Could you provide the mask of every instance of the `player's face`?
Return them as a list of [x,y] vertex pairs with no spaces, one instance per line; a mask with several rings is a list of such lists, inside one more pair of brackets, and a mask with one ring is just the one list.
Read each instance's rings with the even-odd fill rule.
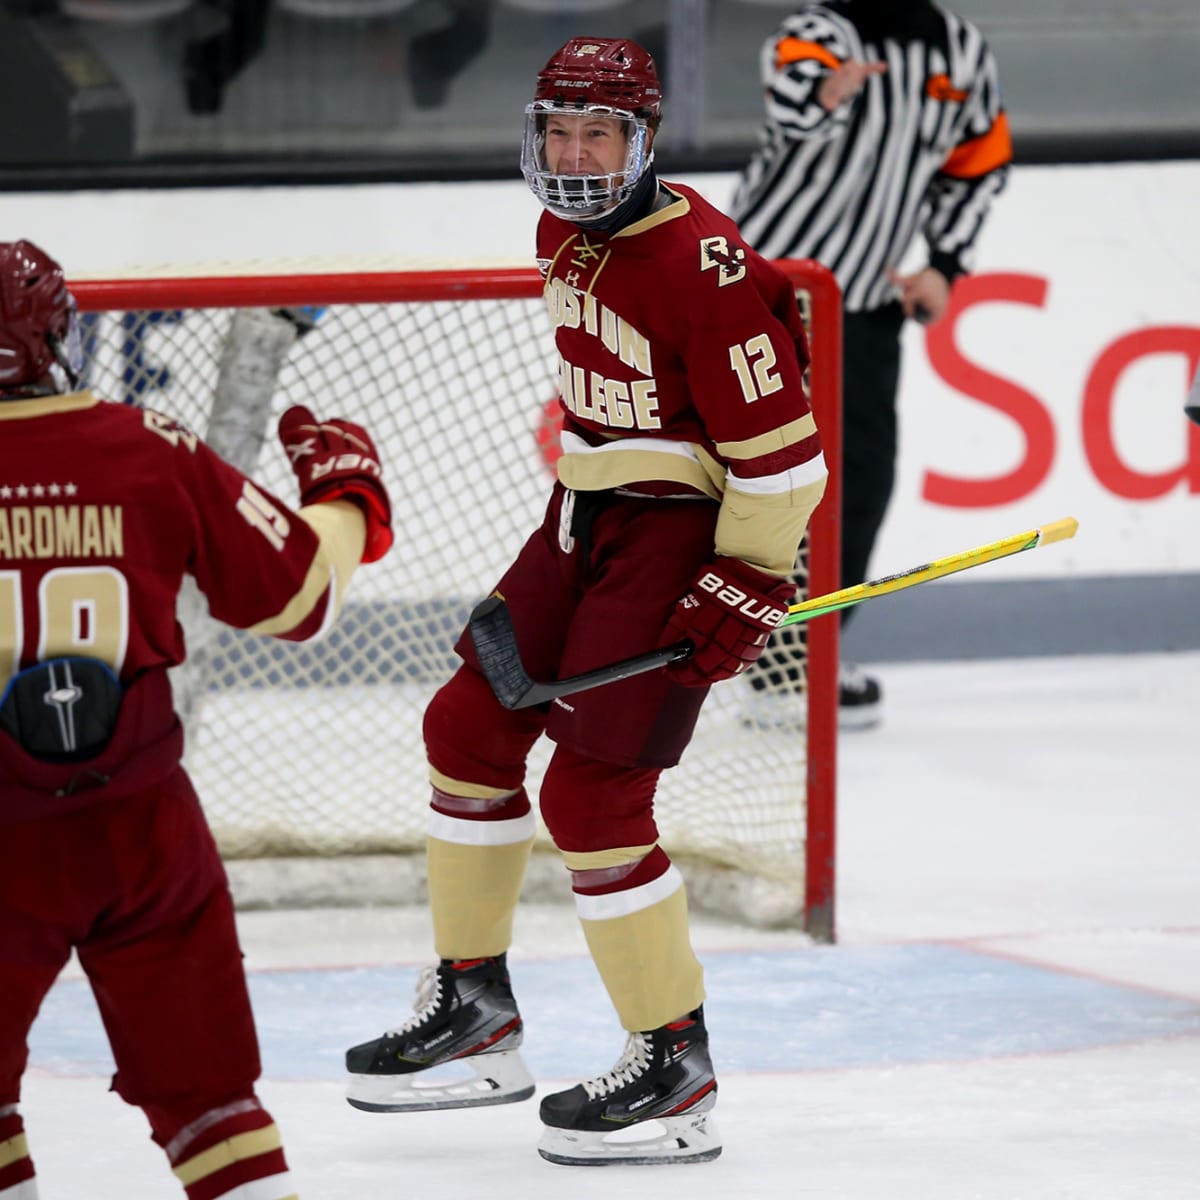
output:
[[545,160],[550,173],[558,175],[609,175],[621,172],[625,168],[627,154],[628,122],[618,118],[587,115],[555,115],[547,117],[545,129]]

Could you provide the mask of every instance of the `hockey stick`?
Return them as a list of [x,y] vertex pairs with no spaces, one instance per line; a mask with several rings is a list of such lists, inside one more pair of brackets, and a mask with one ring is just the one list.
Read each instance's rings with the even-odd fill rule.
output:
[[[484,673],[501,705],[508,709],[529,707],[687,659],[694,649],[689,641],[666,646],[563,679],[542,682],[532,679],[524,668],[507,607],[502,596],[492,595],[475,607],[467,623]],[[1079,525],[1075,518],[1064,518],[1039,528],[918,566],[898,574],[844,588],[792,606],[780,627],[809,620],[857,604],[870,598],[905,589],[1042,545],[1073,538]]]
[[932,561],[897,574],[851,586],[789,607],[789,615],[780,623],[783,627],[852,606],[872,598],[908,588],[1027,550],[1073,537],[1078,529],[1078,521],[1073,518],[1064,518],[1044,526],[966,551]]

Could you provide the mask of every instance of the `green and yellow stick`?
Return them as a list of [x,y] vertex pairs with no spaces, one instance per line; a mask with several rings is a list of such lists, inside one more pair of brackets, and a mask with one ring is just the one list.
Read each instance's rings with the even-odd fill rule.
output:
[[897,574],[858,584],[789,606],[789,616],[784,619],[780,627],[810,620],[816,617],[855,605],[874,597],[888,594],[1044,545],[1072,538],[1078,530],[1078,520],[1068,517],[1035,529],[920,565]]
[[[692,643],[685,641],[612,663],[569,678],[544,681],[533,680],[523,665],[504,599],[494,594],[475,607],[468,625],[484,672],[502,706],[511,709],[535,705],[686,659],[693,653]],[[1064,518],[1049,525],[915,567],[902,573],[859,584],[793,605],[780,627],[804,621],[863,602],[875,596],[888,594],[1042,545],[1072,538],[1079,527],[1075,518]]]

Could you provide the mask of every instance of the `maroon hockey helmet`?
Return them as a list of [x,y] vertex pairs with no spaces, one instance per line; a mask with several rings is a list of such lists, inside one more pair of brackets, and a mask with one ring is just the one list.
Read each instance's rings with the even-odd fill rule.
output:
[[22,240],[10,243],[0,243],[0,389],[41,383],[58,366],[75,375],[75,364],[67,361],[67,346],[73,341],[74,307],[61,266],[35,244]]
[[535,99],[562,105],[603,106],[657,121],[661,114],[662,88],[654,59],[643,47],[629,39],[575,37],[553,54],[538,76]]
[[[632,194],[653,161],[652,141],[661,116],[662,88],[653,58],[644,48],[629,39],[576,37],[555,52],[537,77],[535,99],[527,107],[520,167],[529,187],[545,208],[561,218],[582,225],[601,220]],[[624,155],[602,167],[581,154],[570,168],[555,162],[556,152],[547,147],[548,127],[553,137],[563,137],[563,128],[576,122],[608,125],[623,141]]]

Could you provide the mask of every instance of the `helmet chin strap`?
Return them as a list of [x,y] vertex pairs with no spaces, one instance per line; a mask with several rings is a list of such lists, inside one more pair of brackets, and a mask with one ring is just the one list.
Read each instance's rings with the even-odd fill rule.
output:
[[649,214],[653,207],[658,191],[658,180],[652,161],[648,166],[632,192],[627,198],[607,213],[595,220],[584,223],[579,223],[581,228],[606,233],[614,233]]
[[48,334],[48,340],[55,358],[49,369],[48,376],[52,383],[55,393],[63,394],[77,390],[80,382],[80,377],[70,361],[70,357],[60,339]]

